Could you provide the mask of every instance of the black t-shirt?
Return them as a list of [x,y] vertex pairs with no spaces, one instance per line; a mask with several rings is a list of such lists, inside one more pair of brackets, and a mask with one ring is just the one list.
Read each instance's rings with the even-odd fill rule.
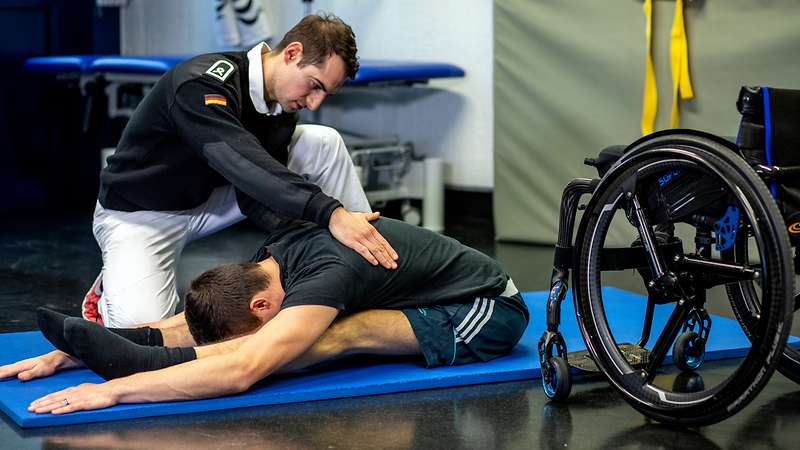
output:
[[288,147],[298,118],[292,113],[269,115],[258,113],[250,97],[248,76],[249,62],[245,52],[230,52],[197,56],[174,67],[161,78],[139,105],[125,129],[115,152],[102,172],[99,201],[106,208],[124,211],[154,210],[161,211],[187,210],[205,202],[215,187],[232,184],[237,188],[237,198],[241,210],[259,224],[266,223],[260,216],[268,210],[283,216],[311,221],[326,226],[333,210],[342,204],[323,193],[320,188],[285,167],[288,155]]
[[327,230],[310,223],[295,222],[281,232],[273,235],[253,260],[261,260],[272,254],[280,267],[282,285],[285,292],[283,308],[300,305],[327,305],[348,313],[369,309],[399,309],[469,301],[476,296],[495,297],[503,292],[509,278],[499,263],[489,257],[450,238],[394,219],[381,218],[372,224],[390,243],[400,256],[397,269],[389,270],[379,266],[373,266],[357,253],[336,241]]

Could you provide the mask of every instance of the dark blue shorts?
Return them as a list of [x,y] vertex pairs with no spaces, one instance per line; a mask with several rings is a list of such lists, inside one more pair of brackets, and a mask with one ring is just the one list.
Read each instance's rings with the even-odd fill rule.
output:
[[509,353],[520,339],[528,324],[529,312],[520,294],[516,293],[508,297],[500,296],[492,298],[478,297],[463,303],[430,306],[430,307],[403,310],[410,323],[424,356],[428,368],[444,365],[455,365],[490,360]]

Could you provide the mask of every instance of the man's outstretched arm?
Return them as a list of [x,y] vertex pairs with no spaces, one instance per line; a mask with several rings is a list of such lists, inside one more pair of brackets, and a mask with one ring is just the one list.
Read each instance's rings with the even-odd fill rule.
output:
[[135,403],[206,398],[242,392],[258,381],[281,368],[302,354],[315,343],[337,316],[338,312],[335,308],[316,305],[304,305],[284,309],[235,351],[231,353],[203,358],[157,371],[140,373],[101,384],[85,384],[50,394],[31,403],[29,410],[38,413],[62,414],[82,410],[106,408],[119,403]]

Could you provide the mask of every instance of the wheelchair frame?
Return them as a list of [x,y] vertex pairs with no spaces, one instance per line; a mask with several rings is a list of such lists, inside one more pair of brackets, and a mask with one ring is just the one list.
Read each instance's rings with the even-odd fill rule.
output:
[[[643,363],[642,377],[651,381],[671,347],[676,364],[684,371],[696,370],[702,362],[702,356],[711,326],[710,316],[705,312],[706,290],[712,286],[759,280],[763,274],[758,270],[731,262],[711,259],[711,233],[695,237],[696,255],[684,254],[680,240],[660,242],[648,221],[635,186],[628,186],[625,191],[629,221],[636,226],[639,235],[638,244],[629,248],[602,248],[601,270],[638,269],[649,293],[641,336],[635,347],[643,349],[650,339],[655,304],[676,303],[676,308]],[[577,178],[567,184],[562,194],[558,233],[547,303],[547,328],[537,344],[545,394],[552,400],[562,400],[568,397],[571,387],[567,346],[559,330],[561,319],[561,303],[567,294],[570,271],[579,271],[581,242],[574,242],[575,224],[581,198],[589,193],[589,205],[609,187],[606,180],[620,174],[642,151],[636,152],[654,142],[668,143],[670,139],[695,140],[729,150],[727,157],[755,170],[762,183],[778,179],[780,174],[797,173],[800,167],[769,167],[747,163],[736,146],[716,136],[693,130],[671,130],[650,135],[632,143],[601,179]],[[740,311],[735,315],[756,348],[770,339],[763,334],[779,333],[777,345],[785,346],[791,322],[792,307],[800,300],[793,301],[793,274],[785,225],[779,213],[764,228],[771,231],[768,237],[779,243],[785,251],[776,267],[782,283],[779,290],[782,303],[768,320],[781,322],[777,329]],[[762,374],[745,377],[752,383],[746,395],[732,400],[728,411],[703,412],[676,408],[673,415],[669,408],[649,408],[626,398],[635,407],[646,415],[661,421],[695,425],[717,422],[733,414],[747,404],[764,385],[778,362],[779,356],[762,355],[763,369]],[[800,381],[800,353],[791,363],[792,352],[785,348],[780,366],[782,372],[793,374],[793,379]],[[591,345],[585,324],[590,318],[583,318],[578,317],[582,334],[593,359],[597,360],[598,350]],[[742,298],[735,298],[727,291],[732,304],[737,300],[740,310],[749,310],[751,316],[758,316],[757,306],[742,307]],[[694,286],[692,295],[665,295],[690,284]],[[578,312],[580,286],[576,276],[573,282],[573,298]],[[771,211],[778,211],[778,205],[771,201]],[[587,164],[597,166],[598,161],[586,159]],[[700,145],[693,151],[702,153]],[[690,148],[685,158],[692,157]]]

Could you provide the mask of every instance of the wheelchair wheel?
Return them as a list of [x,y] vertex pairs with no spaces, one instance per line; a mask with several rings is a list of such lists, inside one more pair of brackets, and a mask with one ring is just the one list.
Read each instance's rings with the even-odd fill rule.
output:
[[544,393],[550,400],[557,401],[561,401],[565,400],[569,397],[571,390],[571,377],[569,371],[569,367],[567,363],[562,357],[557,356],[553,356],[544,363],[548,365],[549,377],[542,376],[542,381]]
[[702,365],[705,353],[705,342],[696,332],[684,332],[679,335],[673,346],[673,361],[678,368],[685,372],[692,372],[698,369]]
[[[784,348],[780,359],[777,366],[777,370],[783,375],[796,383],[800,383],[800,350],[787,344]],[[794,312],[797,312],[800,307],[798,307],[798,303],[800,303],[800,294],[796,294],[793,298],[794,308]]]
[[[742,325],[748,338],[752,339],[761,309],[761,301],[758,295],[758,281],[750,282],[743,282],[732,284],[726,286],[727,293],[731,301],[734,313]],[[777,365],[777,370],[783,375],[796,383],[800,383],[800,351],[788,344],[783,349],[781,357]],[[730,260],[738,262],[745,261],[749,262],[754,259],[752,252],[746,242],[739,241],[733,249],[723,255]],[[793,296],[794,312],[800,310],[800,293]]]
[[[577,267],[573,290],[581,331],[595,362],[611,383],[634,408],[657,421],[690,425],[715,423],[736,413],[753,399],[772,375],[791,326],[793,277],[788,238],[777,206],[756,174],[730,147],[717,138],[702,133],[683,130],[652,135],[633,144],[621,161],[603,178],[587,206],[576,236]],[[751,346],[742,360],[723,376],[709,372],[702,389],[695,392],[676,392],[660,367],[688,318],[704,310],[707,291],[714,288],[722,291],[727,283],[746,283],[752,286],[759,298],[759,317],[753,320]],[[606,313],[613,303],[612,294],[605,300],[602,288],[604,272],[636,267],[646,282],[649,302],[666,311],[664,320],[653,320],[649,312],[642,315],[642,322],[662,328],[649,350],[650,354],[645,364],[632,364],[619,349],[618,343],[629,339],[627,328],[619,326],[620,319],[630,321],[636,310],[636,305],[625,305],[625,318]],[[627,231],[639,240],[642,256],[625,268],[613,262],[610,234]],[[726,260],[719,255],[745,236],[758,256],[753,264]],[[679,251],[669,254],[655,237],[656,231],[674,229],[695,238],[682,243]],[[649,341],[650,329],[642,331],[642,343]]]

